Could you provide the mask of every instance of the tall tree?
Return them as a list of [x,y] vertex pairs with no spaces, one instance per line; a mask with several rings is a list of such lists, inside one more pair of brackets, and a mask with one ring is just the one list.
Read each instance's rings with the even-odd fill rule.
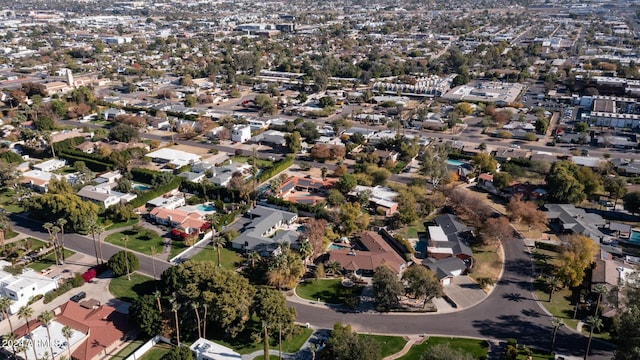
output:
[[[26,324],[29,336],[29,338],[33,338],[31,327],[30,320],[33,315],[33,309],[26,305],[24,306],[23,306],[19,309],[17,314],[20,319],[25,319]],[[36,350],[36,347],[34,343],[32,343],[31,346],[33,350],[34,355],[34,359],[38,358]]]
[[614,199],[614,205],[616,205],[618,200],[624,196],[627,191],[626,187],[627,183],[625,179],[619,176],[605,176],[603,182],[604,190],[608,192],[610,197]]
[[375,295],[376,308],[380,311],[387,311],[398,306],[399,304],[399,298],[404,291],[402,284],[398,278],[398,275],[389,267],[385,265],[381,265],[376,268],[372,281]]
[[65,232],[65,225],[66,225],[68,221],[64,218],[59,218],[56,220],[56,224],[60,229],[60,242],[61,258],[63,265],[65,261],[65,249],[64,244],[65,238],[64,240]]
[[549,196],[551,201],[559,203],[578,203],[582,201],[586,198],[585,187],[577,178],[577,176],[579,169],[577,165],[567,161],[556,161],[552,166],[549,174],[547,177],[547,183],[549,191]]
[[289,289],[293,288],[300,278],[304,275],[305,269],[303,262],[300,256],[292,251],[287,244],[282,244],[280,254],[275,255],[270,259],[267,277],[270,284],[275,286],[279,289]]
[[71,352],[71,346],[70,341],[69,341],[73,334],[73,330],[70,326],[66,325],[62,328],[62,334],[65,338],[66,340],[66,344],[69,356],[69,359],[72,359]]
[[601,303],[602,297],[604,295],[608,294],[609,290],[606,285],[602,284],[596,284],[594,287],[593,292],[597,295],[597,299],[594,314],[594,316],[599,316],[598,311],[599,313],[599,307]]
[[46,329],[47,333],[48,341],[50,348],[52,359],[52,360],[55,359],[55,354],[53,348],[53,343],[51,337],[50,328],[51,322],[55,317],[54,313],[51,311],[43,311],[38,318],[39,321],[42,322]]
[[442,296],[443,292],[442,287],[435,274],[425,267],[420,265],[413,265],[406,270],[402,275],[402,279],[406,284],[406,293],[414,295],[417,298],[424,298],[423,307],[434,297]]
[[553,329],[552,336],[551,348],[550,353],[554,353],[555,347],[556,336],[558,331],[564,324],[561,318],[553,317],[551,320]]
[[481,230],[481,236],[483,240],[487,243],[493,244],[499,247],[504,241],[513,237],[515,232],[508,219],[503,216],[499,216],[501,217],[496,217],[487,219],[484,224]]
[[181,345],[180,336],[180,326],[179,322],[178,311],[180,308],[180,303],[176,302],[178,301],[174,299],[171,302],[171,310],[174,314],[175,327],[176,331],[176,339],[178,347],[182,346]]
[[0,311],[8,321],[10,329],[10,333],[14,333],[13,328],[10,317],[10,307],[13,303],[13,300],[12,300],[5,296],[1,296],[3,297],[0,297]]
[[[104,231],[104,227],[94,220],[89,223],[89,229],[91,233],[93,241],[96,260],[96,265],[100,265],[103,262],[101,240],[101,235]],[[97,239],[96,237],[97,234]]]
[[623,196],[623,203],[624,209],[630,212],[634,215],[640,213],[640,192],[635,191],[627,194]]
[[217,251],[217,254],[218,266],[222,266],[221,261],[221,248],[225,246],[227,242],[226,238],[223,236],[217,236],[212,239],[212,243],[215,247]]
[[614,354],[614,360],[633,360],[640,359],[640,309],[636,303],[632,303],[620,314],[616,318],[614,322],[614,330],[612,334],[615,340],[616,340],[617,348]]
[[321,360],[382,360],[382,351],[379,344],[370,337],[362,337],[353,331],[350,325],[344,326],[340,323],[336,323],[327,341],[325,346],[319,356]]
[[601,319],[599,317],[593,316],[589,316],[585,321],[585,322],[589,327],[590,331],[586,349],[585,351],[584,360],[587,360],[589,355],[593,333],[595,331],[599,331],[603,324]]
[[575,287],[582,283],[584,276],[585,269],[591,265],[595,256],[599,249],[598,245],[589,237],[582,235],[572,235],[563,239],[563,248],[559,257],[559,265],[557,271],[558,278],[567,286]]
[[436,188],[444,181],[446,181],[449,175],[447,167],[447,150],[446,146],[438,145],[428,147],[420,158],[421,164],[420,173],[428,177],[433,186]]

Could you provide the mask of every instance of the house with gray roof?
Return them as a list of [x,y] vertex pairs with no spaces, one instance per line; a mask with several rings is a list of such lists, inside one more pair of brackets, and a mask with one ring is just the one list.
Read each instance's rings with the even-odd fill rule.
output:
[[268,207],[258,205],[247,214],[252,220],[241,229],[241,233],[237,238],[232,241],[232,248],[247,252],[252,251],[258,252],[262,256],[270,256],[272,252],[278,248],[281,242],[290,244],[292,248],[297,248],[299,245],[298,239],[299,235],[296,231],[283,229],[287,226],[294,224],[298,218],[297,214]]
[[427,258],[423,260],[422,264],[430,269],[435,275],[443,286],[452,284],[454,277],[465,274],[467,267],[464,261],[456,257],[448,257],[443,259]]
[[442,259],[450,257],[456,257],[464,261],[469,261],[473,256],[473,252],[470,247],[468,241],[472,234],[471,229],[461,222],[459,218],[451,214],[443,214],[438,216],[434,220],[436,226],[428,226],[427,232],[418,233],[419,241],[426,243],[426,252],[425,256],[437,259]]
[[547,218],[550,222],[550,226],[560,233],[571,234],[578,234],[587,236],[593,239],[597,244],[609,238],[599,229],[605,226],[606,222],[600,215],[593,213],[587,213],[584,209],[578,208],[571,204],[545,204],[544,207],[547,211]]

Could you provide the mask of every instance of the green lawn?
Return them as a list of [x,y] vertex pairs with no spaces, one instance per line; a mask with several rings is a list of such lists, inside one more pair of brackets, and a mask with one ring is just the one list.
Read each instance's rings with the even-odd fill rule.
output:
[[171,247],[169,256],[167,260],[171,259],[179,254],[189,248],[183,241],[175,240],[171,240]]
[[16,200],[15,201],[16,194],[14,190],[6,189],[0,191],[0,207],[5,209],[7,212],[14,213],[20,213],[24,212],[24,208],[18,204]]
[[168,344],[160,342],[154,346],[141,357],[140,356],[139,360],[156,360],[161,358],[172,349],[172,346]]
[[529,360],[527,359],[536,360],[554,360],[555,356],[548,353],[548,352],[536,349],[534,349],[530,348],[530,349],[532,353],[530,358],[523,352],[525,351],[520,351],[517,357],[515,358],[518,360]]
[[423,220],[420,220],[416,223],[398,230],[397,233],[401,234],[403,236],[408,239],[413,239],[418,238],[418,232],[422,232],[426,231],[425,227],[424,222]]
[[[256,343],[251,340],[251,332],[258,330],[257,325],[255,329],[249,329],[233,340],[213,339],[212,340],[223,345],[231,348],[241,354],[248,354],[263,349],[263,343]],[[298,333],[288,339],[283,339],[282,344],[282,352],[292,353],[297,352],[307,339],[311,336],[313,329],[301,327],[298,327]],[[270,349],[278,349],[278,340],[277,331],[273,332],[270,336]]]
[[[221,248],[221,252],[220,256],[221,262],[223,267],[227,269],[233,269],[237,268],[238,264],[242,262],[243,258],[236,252],[230,249],[226,248]],[[217,266],[218,262],[217,251],[215,247],[211,244],[207,244],[204,249],[191,258],[191,260],[196,261],[213,261]]]
[[129,356],[134,352],[147,341],[150,339],[144,338],[140,338],[130,342],[130,343],[116,354],[110,358],[113,359],[117,359],[115,360],[125,359]]
[[132,273],[130,282],[126,275],[118,278],[113,278],[109,284],[109,292],[115,297],[124,301],[131,302],[141,296],[148,294],[152,294],[156,289],[156,284],[152,278],[138,273]]
[[295,290],[298,296],[302,297],[302,298],[315,301],[319,299],[323,302],[331,304],[343,304],[350,297],[356,295],[360,295],[363,287],[357,285],[350,288],[346,287],[341,284],[341,279],[323,279],[300,283]]
[[[36,271],[40,271],[49,267],[55,267],[55,255],[53,252],[40,259],[29,264],[28,266]],[[66,259],[67,259],[76,253],[70,249],[65,249],[64,254]]]
[[436,345],[443,344],[447,344],[452,348],[458,349],[470,354],[476,358],[486,358],[489,348],[488,344],[484,340],[460,338],[434,337],[430,337],[420,344],[412,346],[408,353],[398,359],[401,360],[417,360],[430,348]]
[[473,247],[474,261],[473,271],[468,275],[477,282],[481,278],[491,278],[495,282],[497,281],[502,267],[502,263],[495,247],[491,246],[483,246],[479,247]]
[[[271,161],[263,159],[257,159],[257,164],[259,168],[269,167],[273,165]],[[233,162],[237,162],[248,163],[251,158],[252,160],[252,157],[248,156],[234,156],[233,158]]]
[[[269,360],[279,360],[280,358],[279,356],[275,355],[270,355],[269,358]],[[263,355],[259,355],[255,357],[254,360],[263,360],[265,359]],[[273,349],[276,350],[278,349]]]
[[128,236],[129,240],[126,245],[127,249],[151,255],[151,248],[155,247],[157,253],[163,250],[163,239],[156,233],[147,229],[143,229],[139,231],[135,229],[125,230],[125,231],[112,234],[106,237],[105,241],[115,245],[126,247],[122,239],[124,236]]
[[360,334],[357,336],[371,338],[379,344],[381,348],[382,358],[395,354],[399,352],[403,349],[407,342],[407,340],[402,337],[396,336],[370,335],[366,334]]
[[107,230],[108,230],[125,227],[137,224],[139,221],[139,219],[132,219],[130,220],[125,222],[113,223],[107,226],[106,229]]

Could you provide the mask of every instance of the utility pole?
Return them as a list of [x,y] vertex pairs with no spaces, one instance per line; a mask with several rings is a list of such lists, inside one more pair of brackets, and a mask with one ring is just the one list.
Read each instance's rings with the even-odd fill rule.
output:
[[123,236],[122,240],[124,244],[125,250],[125,260],[127,275],[128,280],[130,281],[130,274],[128,256],[128,250],[127,248],[128,236]]

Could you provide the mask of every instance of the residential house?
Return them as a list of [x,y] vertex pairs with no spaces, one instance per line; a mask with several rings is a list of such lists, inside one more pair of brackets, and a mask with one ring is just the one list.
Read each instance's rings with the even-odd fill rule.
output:
[[200,156],[188,152],[175,149],[167,148],[162,148],[149,153],[144,156],[151,158],[153,162],[160,163],[167,163],[175,165],[176,167],[180,167],[194,163],[200,161]]
[[183,231],[188,234],[196,233],[197,234],[205,229],[207,221],[203,219],[201,214],[196,211],[189,212],[181,209],[169,209],[161,207],[156,207],[150,211],[149,215],[151,219],[158,223],[182,230]]
[[269,130],[257,135],[250,140],[256,143],[265,143],[270,144],[276,146],[285,146],[286,142],[285,133],[280,131],[274,130]]
[[388,162],[395,163],[397,162],[399,155],[399,153],[395,151],[377,150],[372,153],[376,156],[377,160],[378,158],[378,163],[382,165],[383,165]]
[[419,233],[419,241],[426,243],[426,252],[425,257],[430,257],[437,260],[449,257],[456,257],[466,262],[470,267],[470,260],[473,256],[473,252],[469,246],[469,240],[472,235],[471,229],[461,222],[457,216],[449,214],[444,214],[437,216],[434,220],[436,226],[428,226],[427,232]]
[[118,180],[122,178],[124,176],[118,171],[109,171],[111,172],[106,172],[100,175],[93,181],[100,184],[104,183],[113,184],[117,184]]
[[165,195],[155,198],[147,202],[147,207],[161,207],[167,209],[175,209],[186,204],[186,200],[185,199],[184,194],[165,194]]
[[231,136],[231,140],[235,142],[244,143],[248,141],[251,137],[251,130],[250,126],[246,125],[234,125],[232,129]]
[[355,273],[361,275],[371,276],[379,265],[387,265],[398,274],[402,273],[408,264],[403,257],[397,252],[393,248],[380,234],[372,231],[365,231],[358,236],[355,241],[356,245],[349,249],[337,249],[329,251],[329,261],[337,261],[346,272]]
[[45,172],[51,172],[62,168],[66,166],[66,161],[64,160],[55,159],[51,159],[38,164],[36,164],[32,167],[36,170],[39,170]]
[[281,185],[278,194],[273,194],[287,201],[296,203],[314,205],[326,200],[326,196],[329,189],[333,187],[337,181],[334,179],[320,180],[291,176]]
[[100,184],[86,186],[78,191],[77,195],[86,201],[91,201],[103,206],[105,208],[122,203],[125,204],[131,201],[137,197],[138,195],[119,192],[112,189],[113,183],[104,182]]
[[492,194],[498,194],[498,190],[495,186],[493,182],[493,175],[489,173],[483,173],[478,176],[478,181],[477,186],[482,189]]
[[262,119],[252,118],[248,120],[248,124],[250,128],[251,131],[255,131],[267,128],[271,124],[271,120],[269,119]]
[[284,229],[295,223],[298,218],[298,214],[258,205],[246,215],[252,220],[241,229],[241,233],[237,238],[232,241],[232,248],[247,251],[255,251],[264,256],[268,256],[279,247],[281,242],[289,243],[293,247],[297,247],[299,235],[296,231]]
[[126,114],[125,110],[113,108],[110,108],[103,111],[102,112],[102,118],[106,120],[114,120],[117,116]]
[[242,359],[242,356],[234,350],[209,340],[202,338],[200,338],[190,346],[191,351],[195,354],[196,360],[238,360]]
[[617,173],[622,175],[629,176],[636,176],[640,175],[640,162],[636,162],[632,159],[615,158],[611,160],[613,166]]
[[[16,313],[20,307],[27,305],[31,299],[38,295],[43,295],[48,292],[54,290],[58,287],[57,281],[42,275],[30,269],[25,269],[22,274],[14,275],[0,269],[0,296],[7,297],[13,301],[8,311],[12,314]],[[3,260],[0,265],[3,268],[11,264]]]
[[373,187],[357,185],[348,195],[349,196],[355,198],[366,192],[369,192],[369,206],[373,207],[378,212],[382,213],[387,216],[393,215],[397,210],[398,204],[395,200],[400,194],[386,187],[379,185]]
[[550,222],[550,227],[559,233],[584,235],[592,238],[597,243],[608,242],[609,238],[599,229],[605,226],[606,222],[600,215],[593,213],[587,213],[584,209],[578,208],[571,204],[545,204],[544,207],[547,211],[547,218]]
[[467,271],[467,265],[464,261],[457,257],[448,257],[440,259],[431,258],[427,258],[423,260],[422,264],[430,269],[435,275],[443,286],[449,285],[453,283],[455,277],[462,275]]
[[20,183],[31,188],[36,191],[43,193],[47,192],[48,186],[51,179],[59,179],[63,178],[59,175],[44,171],[38,170],[29,170],[31,171],[24,172],[21,178]]

